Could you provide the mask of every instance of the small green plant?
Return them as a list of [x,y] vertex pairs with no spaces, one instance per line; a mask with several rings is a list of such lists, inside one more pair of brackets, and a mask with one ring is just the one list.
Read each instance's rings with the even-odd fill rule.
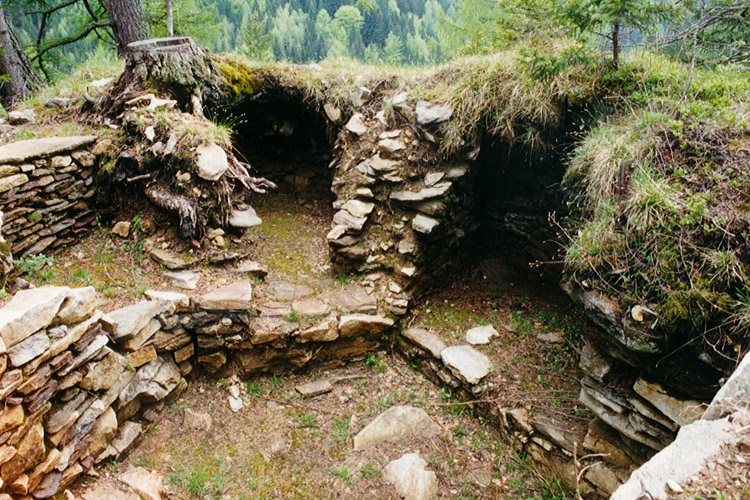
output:
[[381,470],[377,469],[373,461],[370,460],[361,468],[360,473],[364,479],[375,479],[381,477]]
[[338,468],[329,470],[332,476],[338,477],[348,484],[353,484],[354,480],[353,476],[350,470],[347,466],[343,466]]
[[459,425],[457,425],[453,428],[452,432],[455,437],[461,438],[469,435],[469,432],[463,427]]
[[76,284],[85,284],[87,285],[91,283],[90,271],[86,269],[76,269],[73,273],[70,278],[71,283]]
[[315,427],[319,424],[315,415],[309,412],[304,412],[299,416],[298,421],[299,425],[303,428]]
[[227,389],[229,386],[229,382],[227,379],[221,378],[220,377],[218,384],[221,389]]
[[334,420],[334,428],[333,435],[334,439],[338,442],[343,441],[347,439],[349,434],[349,424],[351,418],[347,417],[342,419],[336,418]]
[[379,359],[377,355],[374,354],[367,357],[365,361],[366,366],[370,368],[374,368],[378,373],[383,373],[387,371],[387,367],[385,363]]
[[247,394],[252,397],[256,397],[261,394],[261,387],[259,382],[257,381],[251,380],[246,383]]
[[289,322],[299,322],[300,320],[300,316],[299,312],[292,308],[290,311],[289,315],[284,317],[285,320]]
[[42,271],[44,267],[53,263],[56,262],[56,258],[52,256],[47,256],[42,253],[34,255],[15,260],[14,261],[15,268],[25,276],[32,279],[50,279],[55,273],[43,273]]
[[37,221],[41,219],[41,215],[40,214],[36,212],[32,212],[27,215],[27,220],[33,222]]

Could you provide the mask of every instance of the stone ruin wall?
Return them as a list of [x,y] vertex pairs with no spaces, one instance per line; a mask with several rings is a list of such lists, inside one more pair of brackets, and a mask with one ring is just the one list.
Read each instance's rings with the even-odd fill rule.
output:
[[88,233],[95,225],[96,217],[93,204],[96,189],[94,184],[96,158],[91,151],[97,136],[78,136],[74,137],[59,137],[21,141],[0,148],[0,208],[3,214],[2,234],[9,244],[12,255],[16,258],[47,252],[74,242],[79,237]]
[[13,496],[51,497],[97,463],[109,458],[121,460],[151,423],[158,421],[168,407],[187,387],[186,377],[196,364],[213,374],[233,360],[246,375],[266,371],[278,372],[301,367],[313,359],[322,362],[357,357],[380,346],[393,325],[392,319],[376,314],[335,314],[303,329],[266,318],[254,307],[250,282],[237,282],[194,299],[179,293],[146,291],[148,299],[105,314],[97,309],[97,294],[92,287],[74,289],[50,286],[19,291],[0,311],[0,400],[4,409],[0,413],[0,491]]
[[[412,161],[422,146],[440,133],[437,124],[450,118],[450,108],[422,102],[411,106],[401,95],[391,99],[392,107],[420,127],[391,127],[381,112],[370,117],[364,113],[355,113],[346,123],[338,109],[329,103],[324,108],[330,121],[343,125],[337,144],[338,156],[332,187],[337,196],[331,232],[327,235],[334,262],[345,269],[386,275],[388,280],[384,289],[389,312],[396,316],[405,315],[413,298],[434,278],[443,276],[463,241],[479,224],[472,212],[473,167],[476,151],[469,153],[464,161],[437,163],[418,170]],[[574,452],[579,457],[592,453],[605,453],[604,464],[589,469],[585,475],[591,489],[606,497],[639,465],[672,442],[679,428],[699,419],[709,402],[676,396],[660,385],[633,375],[633,368],[605,354],[593,344],[586,344],[581,352],[582,386],[579,400],[595,415],[585,435],[572,435],[556,424],[527,418],[523,408],[501,409],[485,404],[486,413],[534,460],[570,485],[575,486]],[[407,357],[417,359],[421,370],[438,384],[444,383],[463,390],[468,400],[477,399],[483,391],[456,378],[441,363],[440,350],[415,346],[414,339],[399,337],[399,346]],[[440,339],[427,340],[428,347]],[[347,147],[356,141],[357,147]]]
[[[6,341],[6,368],[0,381],[7,416],[20,422],[5,429],[0,476],[4,482],[3,491],[41,496],[66,484],[105,455],[121,457],[144,429],[185,386],[184,378],[196,364],[214,374],[233,361],[245,374],[299,368],[310,364],[360,356],[384,345],[396,317],[404,316],[416,294],[447,267],[465,236],[477,227],[471,212],[472,160],[435,164],[426,171],[410,168],[411,155],[430,135],[417,137],[410,128],[391,128],[381,117],[355,113],[345,124],[340,111],[331,105],[324,107],[328,119],[341,129],[332,166],[335,216],[328,236],[333,262],[342,269],[385,276],[382,281],[383,309],[347,310],[332,313],[315,324],[291,324],[277,311],[262,311],[246,303],[242,308],[209,309],[186,297],[150,301],[129,307],[148,311],[144,324],[122,336],[116,336],[117,325],[96,311],[85,323],[65,322],[66,333],[62,333],[53,316],[17,344]],[[553,422],[527,416],[525,408],[503,408],[483,402],[475,405],[543,470],[574,486],[577,472],[573,458],[590,453],[607,454],[602,464],[585,472],[582,489],[607,497],[640,464],[672,441],[679,427],[700,418],[702,402],[676,399],[660,386],[639,378],[622,385],[622,364],[589,345],[582,351],[582,402],[596,415],[584,435],[572,435]],[[62,246],[91,229],[96,219],[90,203],[95,193],[95,137],[59,139],[60,145],[37,152],[27,144],[12,154],[0,155],[0,207],[5,215],[4,233],[15,256],[30,255]],[[467,379],[441,357],[445,346],[438,348],[421,334],[407,330],[397,337],[396,347],[436,383],[449,385],[467,400],[488,399],[499,388]],[[84,395],[87,373],[125,373],[128,386],[101,387],[92,395]],[[424,119],[408,103],[394,99],[392,106],[429,130],[437,122]],[[28,348],[43,350],[25,362],[12,361],[9,352]],[[60,304],[84,293],[67,291]],[[97,449],[110,440],[115,448]],[[122,395],[129,386],[136,396]],[[56,414],[55,425],[46,424]],[[356,141],[359,148],[346,147]]]

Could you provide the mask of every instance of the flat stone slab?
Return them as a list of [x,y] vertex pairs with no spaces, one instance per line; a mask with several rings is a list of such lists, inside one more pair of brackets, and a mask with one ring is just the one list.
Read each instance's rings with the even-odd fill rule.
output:
[[405,500],[428,500],[436,496],[438,492],[438,481],[435,472],[425,470],[427,462],[415,453],[409,453],[403,455],[400,459],[392,461],[385,468],[384,478],[395,486],[397,491],[402,495]]
[[199,301],[199,307],[206,310],[221,310],[242,311],[249,310],[252,306],[252,284],[247,281],[241,281],[220,288],[204,295]]
[[313,294],[315,292],[312,288],[305,285],[300,285],[286,282],[276,281],[269,284],[269,292],[276,300],[285,300],[305,297]]
[[472,345],[481,345],[488,344],[492,338],[499,336],[499,334],[495,328],[491,325],[475,326],[466,332],[466,341]]
[[314,316],[327,315],[331,310],[331,306],[322,300],[314,297],[310,297],[299,300],[295,300],[292,305],[292,307],[300,316]]
[[441,353],[442,360],[454,375],[463,381],[470,384],[476,384],[489,374],[491,365],[490,359],[482,353],[472,347],[467,345],[463,346],[455,346],[444,349]]
[[393,406],[379,415],[359,432],[353,439],[354,449],[359,450],[372,446],[382,441],[396,441],[410,437],[429,437],[440,433],[440,428],[423,409],[409,406]]
[[394,322],[391,318],[378,315],[356,314],[343,316],[340,318],[339,329],[340,336],[345,338],[350,337],[356,337],[364,335],[380,333],[393,326]]
[[409,328],[401,332],[403,336],[408,339],[419,347],[431,353],[435,358],[440,359],[441,353],[447,346],[443,340],[438,336],[420,328]]
[[231,269],[232,272],[241,273],[246,273],[260,278],[264,278],[268,275],[268,271],[258,262],[249,260],[245,260],[237,264],[235,267]]
[[0,336],[4,345],[0,345],[0,353],[24,340],[37,331],[49,325],[57,314],[70,289],[66,287],[55,287],[47,286],[34,289],[22,290],[16,293],[9,303],[0,310]]
[[187,290],[192,290],[196,288],[198,283],[202,276],[201,271],[167,271],[162,274],[169,279],[172,286]]
[[36,158],[46,157],[70,151],[93,143],[98,137],[91,135],[85,136],[53,137],[19,141],[0,147],[0,163],[16,163],[25,162],[31,159]]
[[305,397],[314,397],[323,394],[327,393],[333,390],[333,385],[327,380],[319,380],[300,385],[295,387],[295,390],[300,394]]
[[122,341],[130,339],[134,336],[152,320],[155,316],[161,312],[161,304],[156,301],[141,301],[141,302],[124,307],[106,314],[102,319],[102,323],[105,331],[110,334],[115,341]]
[[358,313],[375,312],[377,309],[377,303],[376,298],[366,293],[365,287],[358,286],[352,286],[342,290],[336,290],[327,292],[321,295],[321,299],[329,304],[334,308],[346,313]]
[[149,251],[149,255],[154,261],[170,270],[183,270],[192,267],[194,264],[187,262],[181,257],[175,255],[163,249],[154,248]]
[[423,234],[430,234],[439,226],[440,222],[434,218],[421,214],[417,214],[412,221],[412,228],[416,231]]
[[397,201],[408,203],[419,203],[431,199],[443,197],[450,191],[451,186],[451,182],[444,182],[428,188],[424,188],[417,192],[407,191],[395,191],[390,194],[390,199]]

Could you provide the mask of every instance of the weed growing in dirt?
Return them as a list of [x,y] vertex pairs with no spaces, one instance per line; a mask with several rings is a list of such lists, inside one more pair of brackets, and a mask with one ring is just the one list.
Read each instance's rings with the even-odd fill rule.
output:
[[377,355],[374,354],[367,357],[365,361],[366,366],[374,369],[379,373],[384,373],[387,369],[387,365],[383,361],[379,359]]
[[251,397],[256,397],[261,394],[261,387],[259,382],[254,380],[248,380],[246,386],[247,394]]
[[346,416],[348,417],[342,418],[334,418],[334,428],[333,435],[334,439],[338,442],[343,441],[347,439],[349,434],[349,427],[350,417]]
[[347,466],[343,466],[338,468],[330,470],[330,474],[341,479],[348,484],[354,484],[354,478],[350,470]]
[[364,479],[373,479],[381,477],[381,471],[375,466],[374,462],[370,460],[361,468],[360,473]]
[[316,417],[313,413],[307,412],[303,412],[298,418],[297,420],[300,427],[305,428],[314,427],[318,426],[318,422]]
[[49,256],[42,253],[14,260],[14,264],[17,270],[26,278],[32,280],[48,281],[52,279],[55,274],[54,270],[50,267],[57,259],[53,256]]

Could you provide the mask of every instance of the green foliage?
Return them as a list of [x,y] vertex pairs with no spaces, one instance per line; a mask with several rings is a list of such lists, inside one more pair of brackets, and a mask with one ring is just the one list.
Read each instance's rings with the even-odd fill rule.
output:
[[54,256],[47,256],[42,253],[33,255],[15,260],[14,261],[15,268],[25,277],[31,280],[36,280],[49,281],[54,275],[54,270],[49,267],[57,260]]
[[342,467],[331,469],[330,474],[341,479],[348,484],[352,484],[355,482],[352,474],[350,470],[347,466],[340,466]]
[[372,460],[370,460],[360,469],[360,473],[364,479],[375,479],[381,477],[381,472],[376,466]]

